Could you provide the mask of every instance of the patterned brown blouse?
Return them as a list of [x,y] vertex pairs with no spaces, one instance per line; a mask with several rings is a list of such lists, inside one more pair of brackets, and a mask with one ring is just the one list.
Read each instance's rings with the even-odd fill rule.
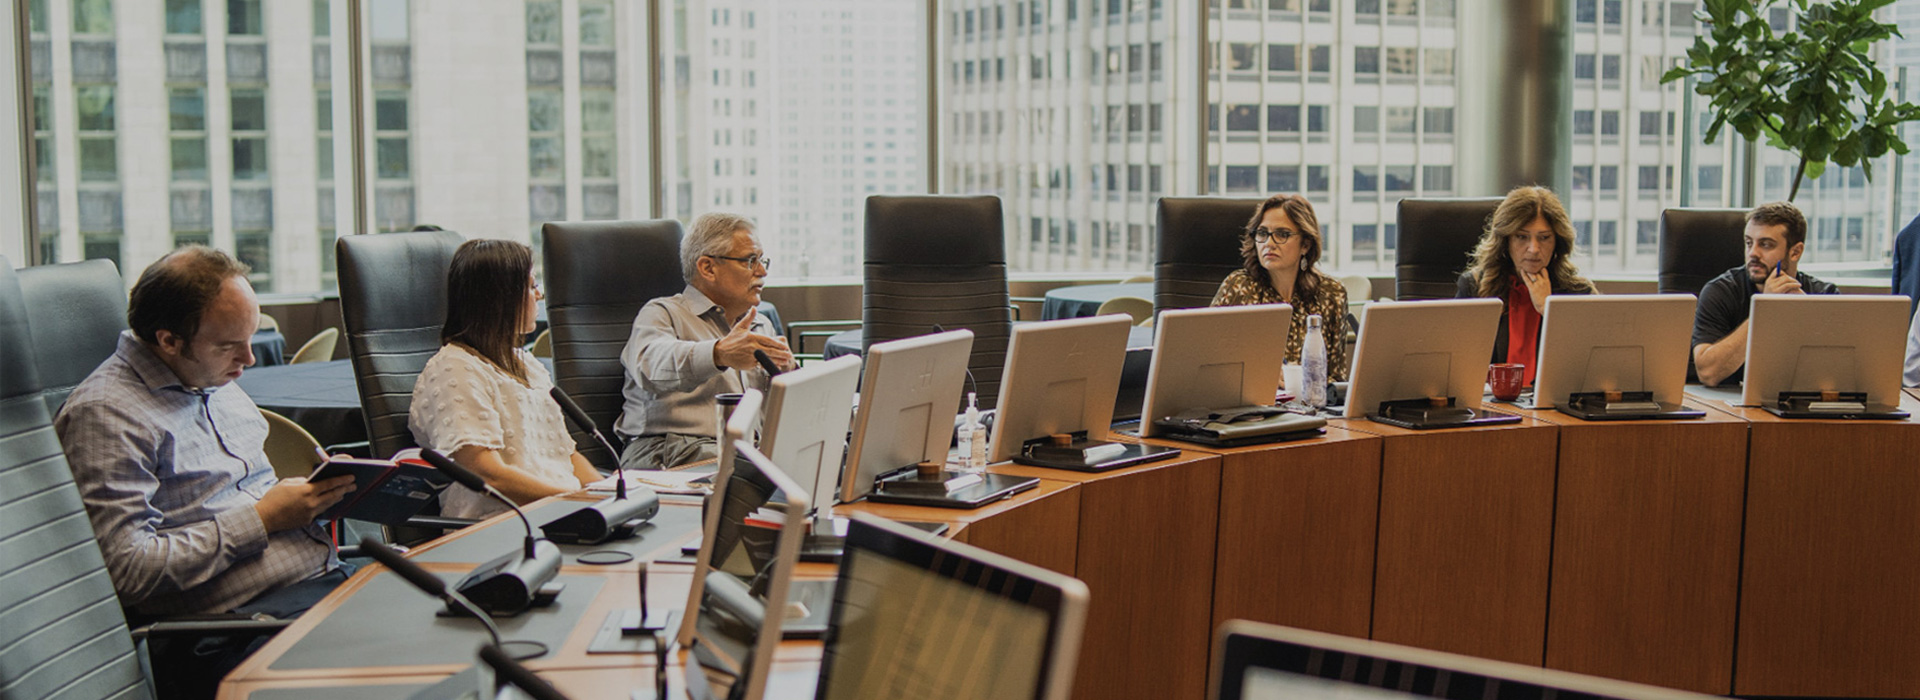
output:
[[[1323,319],[1322,332],[1328,352],[1329,377],[1335,381],[1346,381],[1349,373],[1348,349],[1345,339],[1348,332],[1346,290],[1340,282],[1323,274],[1314,273],[1319,283],[1318,301],[1310,305],[1295,304],[1286,349],[1286,362],[1299,363],[1309,315],[1318,313]],[[1256,282],[1243,270],[1236,270],[1225,279],[1210,306],[1223,306],[1286,303],[1269,284]]]

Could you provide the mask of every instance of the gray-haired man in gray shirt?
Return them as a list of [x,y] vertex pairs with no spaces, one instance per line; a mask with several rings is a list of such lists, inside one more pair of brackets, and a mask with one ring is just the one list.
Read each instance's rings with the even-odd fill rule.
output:
[[626,372],[624,409],[615,430],[628,441],[620,460],[627,469],[664,469],[716,456],[715,397],[750,387],[765,390],[770,380],[752,353],[763,350],[783,370],[796,366],[786,342],[772,333],[770,322],[756,313],[769,264],[750,220],[736,215],[712,213],[697,218],[681,247],[681,269],[688,286],[680,294],[651,300],[639,313],[621,357]]

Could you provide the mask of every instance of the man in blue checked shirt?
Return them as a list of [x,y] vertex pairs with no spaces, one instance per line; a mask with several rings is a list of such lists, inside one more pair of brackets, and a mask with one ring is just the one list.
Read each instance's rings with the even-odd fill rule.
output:
[[[128,319],[115,353],[77,386],[54,421],[120,600],[132,621],[171,615],[237,612],[293,617],[315,603],[349,574],[314,517],[344,497],[353,485],[351,476],[320,482],[276,478],[263,449],[268,427],[252,400],[233,381],[254,361],[250,342],[259,320],[259,305],[246,277],[249,268],[223,252],[192,245],[169,254],[145,270],[131,292]],[[217,682],[225,668],[202,673],[199,682]],[[224,655],[236,665],[246,650],[229,650]],[[222,656],[223,651],[202,649],[196,656]]]

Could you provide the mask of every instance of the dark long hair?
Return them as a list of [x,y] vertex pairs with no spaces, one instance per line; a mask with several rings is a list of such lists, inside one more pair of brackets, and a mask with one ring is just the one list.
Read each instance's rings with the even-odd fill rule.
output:
[[442,343],[462,343],[523,383],[527,381],[526,369],[514,351],[519,345],[521,321],[519,317],[532,267],[531,249],[526,244],[496,239],[477,239],[465,242],[456,251],[449,268],[447,283],[447,314],[441,337]]
[[1270,209],[1279,208],[1292,220],[1302,241],[1302,266],[1294,281],[1292,298],[1296,307],[1317,301],[1323,275],[1315,267],[1323,249],[1321,230],[1311,203],[1300,195],[1274,195],[1262,202],[1239,237],[1243,272],[1257,283],[1272,286],[1269,272],[1261,265],[1256,243],[1252,240],[1252,232],[1259,227],[1264,216]]

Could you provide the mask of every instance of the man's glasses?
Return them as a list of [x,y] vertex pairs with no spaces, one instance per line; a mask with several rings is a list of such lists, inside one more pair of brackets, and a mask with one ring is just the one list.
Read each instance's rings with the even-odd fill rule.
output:
[[1260,227],[1252,230],[1249,234],[1253,241],[1260,243],[1266,242],[1270,239],[1277,244],[1284,244],[1299,233],[1291,229],[1271,229]]
[[738,262],[745,265],[750,269],[757,267],[764,269],[770,270],[771,264],[771,258],[759,255],[753,255],[741,257],[718,255],[708,255],[707,257]]

